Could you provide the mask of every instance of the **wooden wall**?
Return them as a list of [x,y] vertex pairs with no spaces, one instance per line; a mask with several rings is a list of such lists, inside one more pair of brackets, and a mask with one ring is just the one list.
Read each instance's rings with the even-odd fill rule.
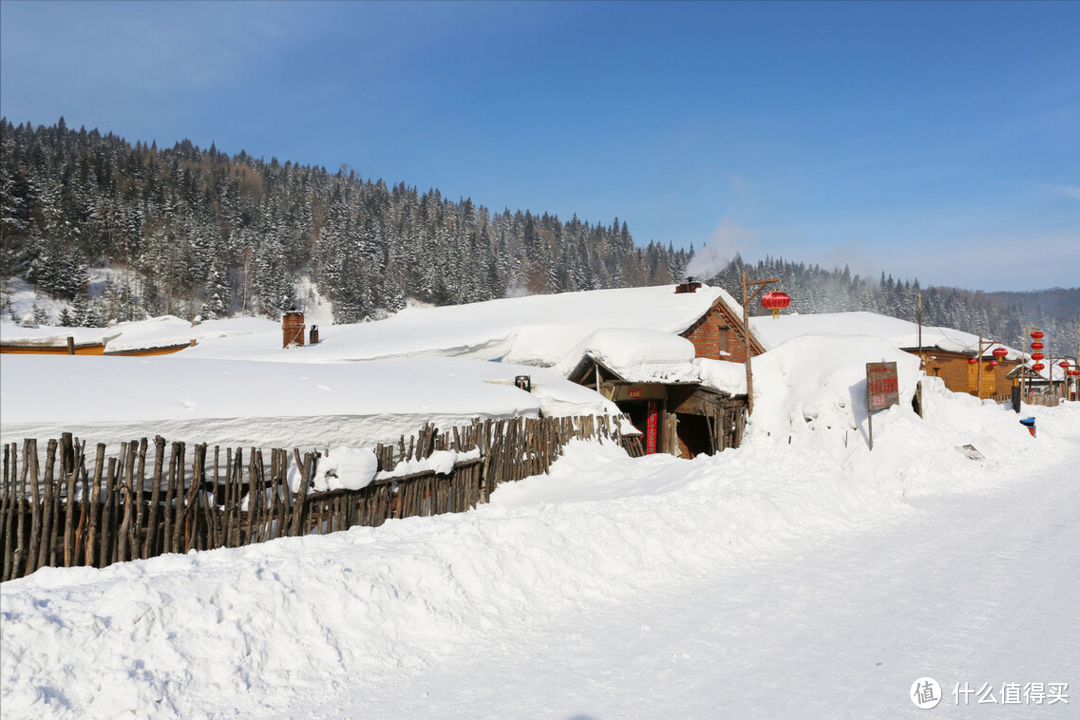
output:
[[[926,375],[942,377],[947,388],[955,392],[968,393],[983,398],[1007,394],[1013,383],[1005,377],[1018,365],[1018,361],[1003,360],[995,367],[990,366],[988,357],[982,361],[982,382],[980,388],[978,383],[979,364],[971,364],[967,355],[928,348],[924,353],[926,357]],[[918,356],[919,351],[910,349],[906,351]]]

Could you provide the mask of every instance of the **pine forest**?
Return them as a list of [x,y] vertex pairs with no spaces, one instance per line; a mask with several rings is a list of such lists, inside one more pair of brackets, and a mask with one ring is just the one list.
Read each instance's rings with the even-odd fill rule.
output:
[[[494,212],[468,198],[452,201],[439,192],[363,178],[345,167],[332,174],[324,168],[223,153],[212,144],[206,151],[186,140],[164,149],[93,130],[67,128],[63,118],[54,126],[14,125],[5,118],[0,120],[0,271],[5,284],[14,276],[32,282],[37,292],[70,302],[62,323],[91,326],[164,314],[209,318],[246,314],[275,316],[311,301],[314,293],[332,302],[335,323],[350,323],[382,318],[405,307],[406,299],[439,305],[467,303],[517,295],[664,284],[682,279],[695,251],[657,242],[636,244],[625,221],[603,223],[523,210]],[[781,278],[780,288],[792,296],[792,310],[807,313],[867,310],[914,321],[921,291],[924,322],[980,334],[1019,346],[1024,324],[1043,327],[1055,353],[1075,353],[1080,288],[1011,293],[987,293],[939,287],[920,288],[918,280],[861,277],[848,271],[773,258],[746,264],[737,256],[709,280],[741,298],[741,275]],[[91,268],[110,268],[107,281],[92,293]],[[5,319],[12,308],[5,298]]]

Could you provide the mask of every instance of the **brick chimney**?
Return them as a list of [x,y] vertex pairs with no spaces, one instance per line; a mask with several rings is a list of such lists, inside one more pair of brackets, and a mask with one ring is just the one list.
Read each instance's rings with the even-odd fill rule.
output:
[[283,348],[287,348],[291,345],[304,346],[305,342],[304,331],[305,333],[305,324],[304,313],[297,311],[293,311],[284,313],[282,321],[283,337]]
[[685,283],[678,284],[675,289],[675,294],[694,293],[702,286],[701,282],[697,281],[692,277],[688,276]]

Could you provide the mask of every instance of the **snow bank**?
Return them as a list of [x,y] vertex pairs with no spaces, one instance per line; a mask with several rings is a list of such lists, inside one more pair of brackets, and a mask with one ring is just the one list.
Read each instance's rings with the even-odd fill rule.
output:
[[867,336],[799,336],[778,346],[753,360],[755,403],[753,431],[787,436],[798,435],[834,427],[854,430],[864,424],[867,415],[866,394],[866,364],[872,362],[897,362],[900,403],[910,408],[919,374],[919,358],[896,348],[886,340]]
[[235,358],[300,362],[327,362],[433,356],[467,357],[549,367],[558,363],[583,340],[595,331],[623,327],[678,335],[702,316],[720,297],[738,314],[742,308],[723,289],[704,286],[695,293],[674,294],[673,285],[529,296],[447,307],[409,307],[387,319],[374,322],[321,328],[319,345],[282,351],[279,330],[243,338],[228,338],[216,343],[207,342],[183,354],[192,358]]
[[[923,380],[924,419],[910,408],[919,362],[884,338],[848,336],[792,337],[754,360],[755,409],[742,447],[688,461],[659,454],[631,461],[615,444],[572,442],[549,474],[498,488],[490,504],[462,514],[388,521],[383,527],[120,564],[104,569],[47,569],[0,587],[0,696],[5,718],[224,717],[292,717],[309,712],[311,698],[351,697],[359,704],[370,692],[487,647],[518,643],[546,623],[631,604],[659,588],[681,587],[798,554],[807,543],[909,522],[924,499],[953,494],[982,494],[1073,462],[1080,445],[1080,403],[1037,409],[1038,438],[1031,437],[1011,411]],[[259,413],[303,395],[288,412],[309,417],[325,438],[339,431],[335,413],[401,412],[403,396],[425,417],[479,408],[536,412],[543,400],[512,387],[513,376],[524,372],[564,403],[578,400],[556,372],[464,360],[430,359],[391,363],[305,365],[181,360],[61,357],[3,360],[3,431],[7,433],[9,409],[26,426],[108,414],[118,424],[130,413],[181,423],[199,438],[223,407],[236,434],[261,432]],[[866,444],[865,362],[897,361],[901,403],[874,416],[874,451]],[[353,486],[372,479],[372,455],[334,447],[318,469],[321,486]],[[742,366],[694,361],[700,372],[733,384]],[[432,457],[427,466],[445,469],[463,457]],[[963,446],[973,445],[983,458],[973,460]]]
[[111,328],[70,328],[46,326],[26,327],[4,320],[0,325],[0,339],[5,343],[14,343],[47,347],[67,347],[67,337],[73,337],[76,345],[107,343],[120,335],[117,331]]
[[569,375],[580,362],[588,358],[619,374],[623,379],[633,382],[673,382],[686,381],[692,375],[695,350],[693,343],[681,336],[658,331],[623,328],[611,328],[592,332],[570,351],[554,369],[564,375]]
[[[806,315],[794,314],[782,315],[778,318],[766,317],[755,317],[750,319],[751,329],[767,349],[775,347],[793,338],[810,335],[819,336],[856,336],[875,337],[887,341],[895,348],[916,348],[920,345],[918,324],[900,319],[862,311],[856,312],[811,314]],[[922,326],[922,343],[924,347],[936,347],[946,351],[974,354],[978,352],[980,338],[976,335],[955,329],[933,326]],[[1019,360],[1022,354],[1019,350],[1005,346],[1008,351],[1007,360]],[[983,344],[984,355],[989,355],[994,346]]]
[[[160,434],[169,439],[221,444],[296,447],[360,446],[396,440],[401,434],[412,434],[428,421],[442,427],[469,424],[473,418],[537,417],[541,413],[554,416],[617,413],[617,407],[592,391],[572,383],[551,370],[452,358],[428,358],[393,362],[313,365],[219,360],[189,361],[176,356],[130,358],[6,355],[0,377],[0,434],[6,442],[29,437],[50,438],[68,430],[91,442],[113,443]],[[524,392],[513,385],[515,375],[530,374],[534,392]]]
[[[743,448],[687,462],[663,455],[630,461],[614,444],[572,443],[549,475],[499,487],[492,504],[464,514],[390,521],[380,528],[358,528],[331,536],[285,539],[250,548],[165,557],[113,566],[104,570],[48,569],[0,587],[4,641],[0,651],[0,692],[6,718],[295,716],[310,696],[363,698],[369,689],[419,674],[467,648],[517,640],[538,624],[632,602],[653,588],[678,586],[796,553],[808,541],[904,522],[915,512],[904,500],[904,487],[924,482],[946,493],[1006,479],[1018,470],[1034,474],[1080,448],[1080,406],[1056,408],[1041,417],[1040,442],[1029,437],[1007,411],[986,405],[955,405],[955,397],[932,395],[934,410],[916,442],[897,442],[911,419],[899,408],[879,414],[882,436],[873,453],[855,442],[847,450],[821,443],[777,447],[768,435],[753,436]],[[974,462],[947,448],[956,416],[1004,434],[984,447],[987,462]]]

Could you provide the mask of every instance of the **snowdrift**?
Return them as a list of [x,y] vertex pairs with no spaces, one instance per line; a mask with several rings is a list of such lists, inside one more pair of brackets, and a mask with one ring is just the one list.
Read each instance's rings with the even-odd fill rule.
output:
[[[947,391],[937,382],[923,379],[924,419],[910,408],[919,362],[878,338],[800,338],[780,344],[753,362],[757,404],[743,447],[688,461],[658,454],[633,461],[614,445],[573,442],[549,474],[499,487],[490,504],[464,514],[402,520],[324,537],[288,538],[253,547],[132,562],[99,570],[50,568],[1,586],[0,698],[7,718],[295,716],[313,700],[350,695],[359,704],[370,689],[399,681],[482,648],[513,643],[539,625],[589,610],[605,611],[657,591],[718,577],[792,553],[811,540],[900,525],[912,519],[926,498],[968,493],[984,494],[1061,464],[1080,449],[1080,403],[1037,409],[1038,439],[1028,435],[1011,410]],[[502,408],[510,379],[516,368],[488,363],[428,365],[417,368],[469,380],[440,400],[438,381],[424,393],[424,412],[484,401]],[[882,360],[898,362],[901,404],[874,416],[875,450],[870,453],[865,440],[865,362]],[[155,362],[115,380],[110,397],[131,397],[155,409],[161,401],[146,389],[168,382],[183,387],[185,360],[168,366]],[[345,379],[369,364],[321,366],[289,369],[310,390],[327,383],[326,396],[349,402]],[[93,365],[52,365],[49,375],[85,383]],[[254,432],[259,421],[232,414],[239,434]],[[214,387],[187,412],[207,414]],[[957,448],[974,444],[984,458],[976,461]],[[42,410],[22,409],[24,423]],[[342,456],[342,466],[365,459]],[[250,382],[234,374],[222,382]],[[32,406],[28,395],[16,407]]]
[[[361,446],[393,441],[403,434],[412,435],[427,421],[444,428],[469,424],[475,418],[537,417],[541,411],[550,416],[619,413],[613,403],[547,369],[451,358],[430,358],[359,364],[304,364],[217,360],[189,361],[176,356],[143,358],[4,356],[0,384],[3,400],[0,435],[8,443],[25,437],[52,438],[67,430],[90,442],[114,443],[160,434],[170,440],[206,442],[223,445],[292,447]],[[516,375],[531,375],[532,393],[515,388],[513,382]]]

